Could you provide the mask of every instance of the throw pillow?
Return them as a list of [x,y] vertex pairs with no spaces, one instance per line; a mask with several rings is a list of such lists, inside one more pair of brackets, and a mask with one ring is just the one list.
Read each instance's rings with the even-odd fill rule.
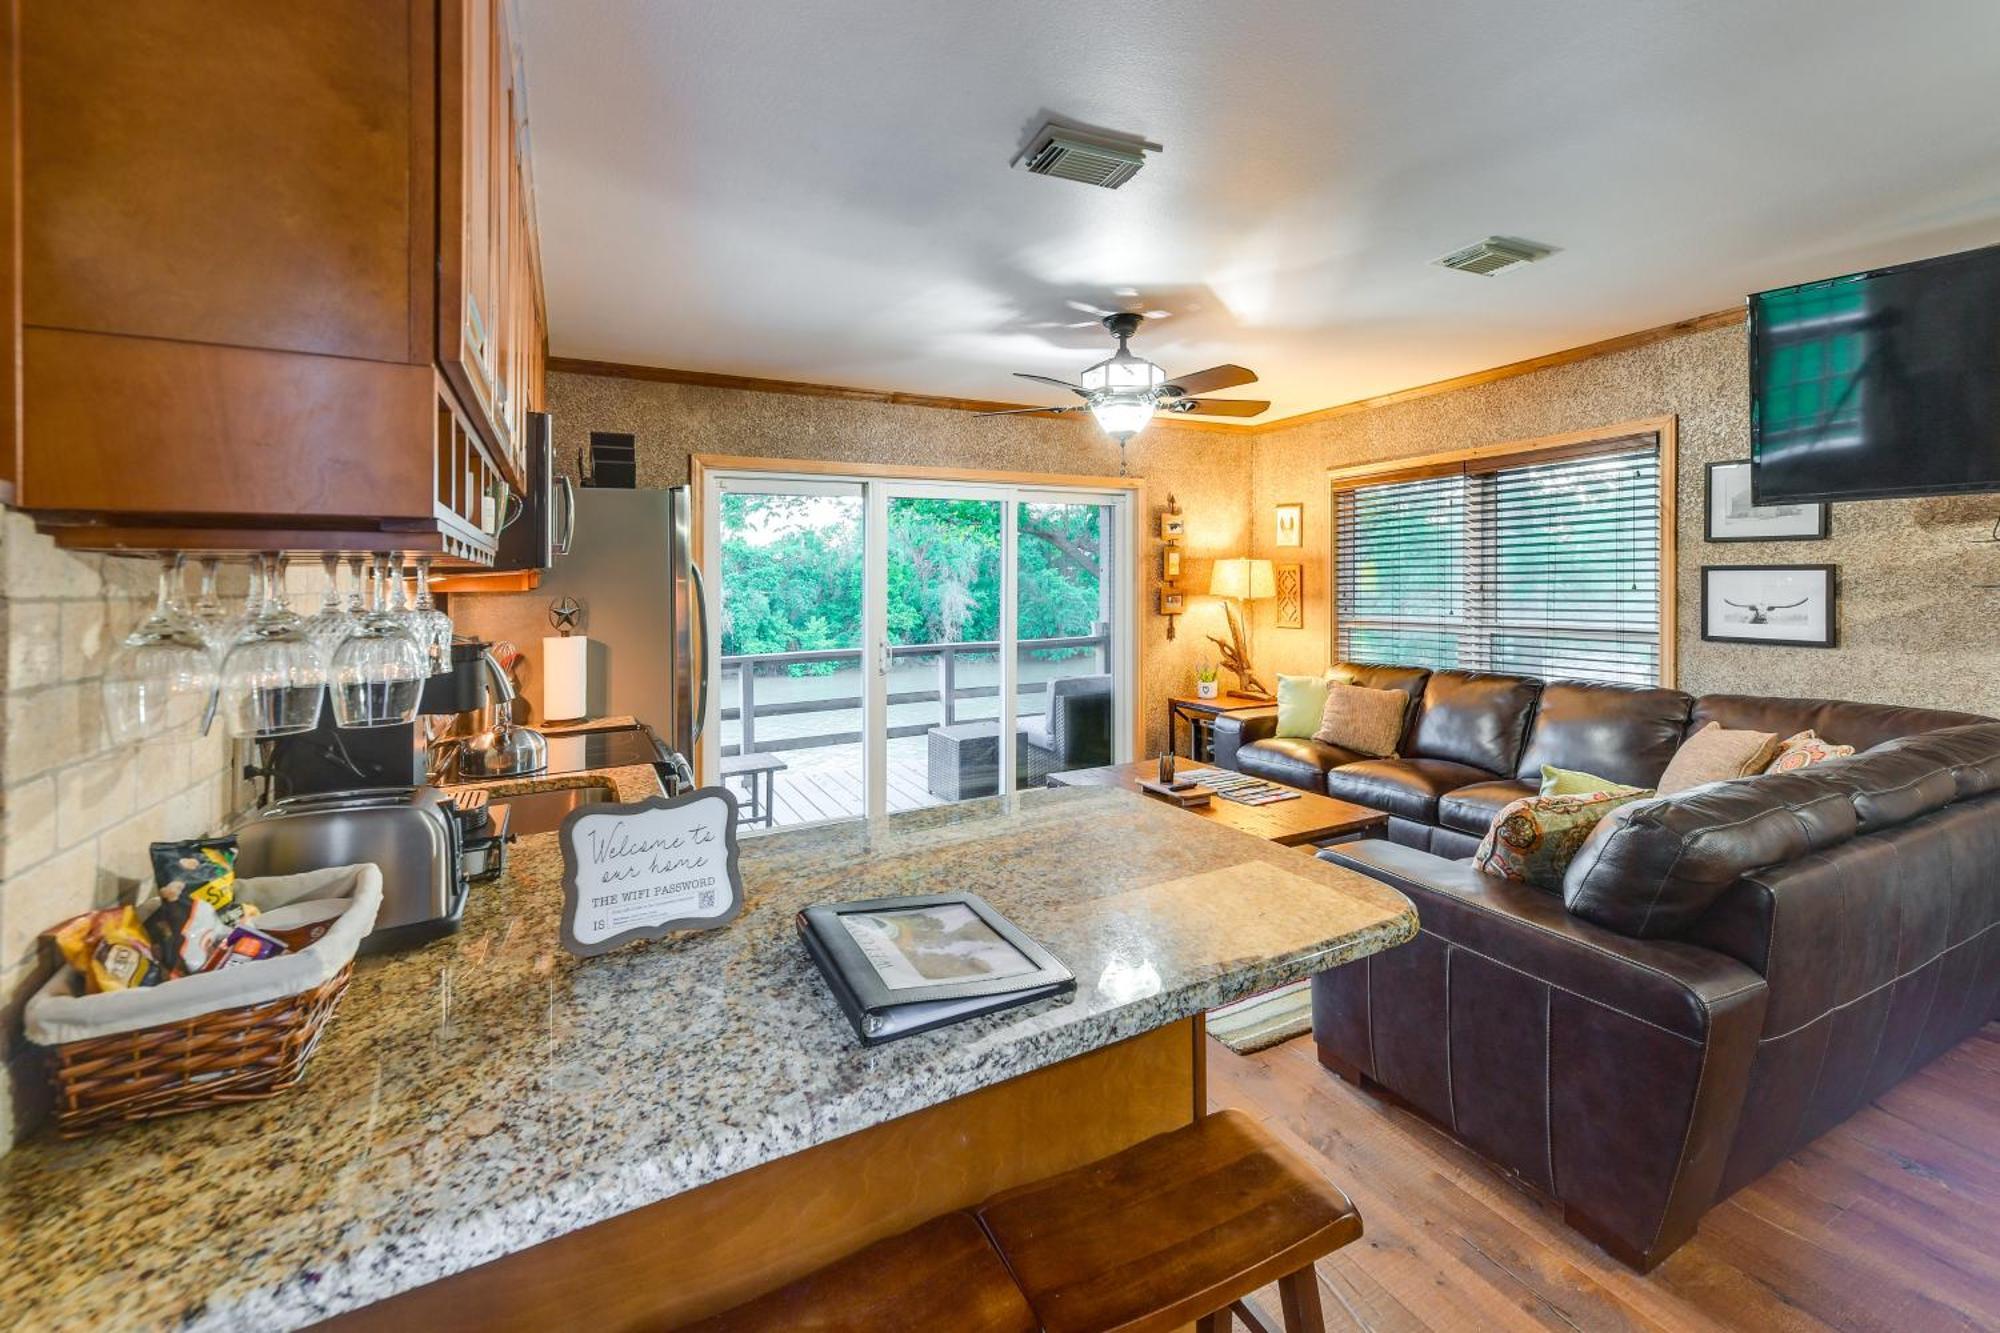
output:
[[1603,793],[1635,793],[1643,790],[1580,771],[1563,769],[1552,765],[1542,765],[1539,796],[1599,794]]
[[1326,702],[1327,680],[1322,676],[1289,676],[1280,674],[1278,678],[1276,736],[1282,738],[1310,738],[1319,729]]
[[1312,739],[1371,757],[1389,757],[1395,754],[1400,739],[1408,696],[1400,690],[1380,690],[1334,681],[1327,681],[1325,702],[1319,726]]
[[1855,747],[1850,745],[1833,745],[1819,738],[1814,730],[1808,729],[1785,739],[1780,743],[1775,756],[1763,771],[1770,773],[1795,771],[1830,759],[1849,757],[1856,753]]
[[1656,790],[1664,796],[1714,782],[1763,773],[1777,752],[1778,739],[1774,733],[1724,729],[1712,721],[1683,742],[1659,779]]
[[1501,809],[1472,859],[1476,869],[1560,893],[1568,866],[1601,820],[1618,808],[1654,794],[1649,790],[1624,788],[1620,791],[1522,798]]

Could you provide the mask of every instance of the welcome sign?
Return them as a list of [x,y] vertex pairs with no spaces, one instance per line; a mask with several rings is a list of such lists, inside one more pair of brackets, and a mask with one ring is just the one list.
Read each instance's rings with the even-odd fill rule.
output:
[[581,958],[598,955],[640,939],[655,939],[675,930],[712,928],[731,922],[743,909],[743,891],[738,868],[738,802],[727,788],[703,788],[675,798],[658,797],[631,804],[599,804],[580,807],[564,819],[559,835],[565,866],[562,944]]

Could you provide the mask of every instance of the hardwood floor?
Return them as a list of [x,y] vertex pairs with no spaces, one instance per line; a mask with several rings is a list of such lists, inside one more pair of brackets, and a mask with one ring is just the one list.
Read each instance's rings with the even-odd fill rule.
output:
[[[1236,1106],[1258,1117],[1291,1145],[1313,1154],[1363,1214],[1365,1236],[1318,1265],[1328,1329],[1405,1330],[1877,1330],[1888,1333],[2000,1328],[2000,1023],[1994,1023],[1707,1215],[1696,1237],[1647,1277],[1628,1270],[1562,1225],[1558,1211],[1421,1119],[1338,1080],[1317,1064],[1309,1035],[1247,1057],[1208,1042],[1210,1103]],[[1259,1296],[1266,1312],[1278,1310],[1274,1287]]]

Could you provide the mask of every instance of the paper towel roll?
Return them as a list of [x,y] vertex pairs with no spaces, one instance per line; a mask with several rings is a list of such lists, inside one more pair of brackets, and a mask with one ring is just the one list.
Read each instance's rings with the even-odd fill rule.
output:
[[543,642],[543,688],[542,717],[548,721],[563,721],[584,718],[588,712],[588,670],[589,638],[581,634],[563,637],[544,637]]

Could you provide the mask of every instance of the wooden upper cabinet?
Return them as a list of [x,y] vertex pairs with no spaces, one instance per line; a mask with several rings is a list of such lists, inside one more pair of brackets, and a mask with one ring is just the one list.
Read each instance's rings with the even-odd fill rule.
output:
[[475,556],[482,513],[484,477],[521,483],[500,372],[502,311],[540,302],[539,292],[512,294],[507,233],[516,226],[516,65],[500,0],[144,0],[20,0],[9,44],[17,96],[20,386],[17,503],[71,545],[118,545],[118,528],[156,540],[162,526],[202,526],[204,542],[227,544],[214,530],[347,532],[339,544],[363,544],[372,530],[412,546],[461,550],[438,534],[462,526]]

